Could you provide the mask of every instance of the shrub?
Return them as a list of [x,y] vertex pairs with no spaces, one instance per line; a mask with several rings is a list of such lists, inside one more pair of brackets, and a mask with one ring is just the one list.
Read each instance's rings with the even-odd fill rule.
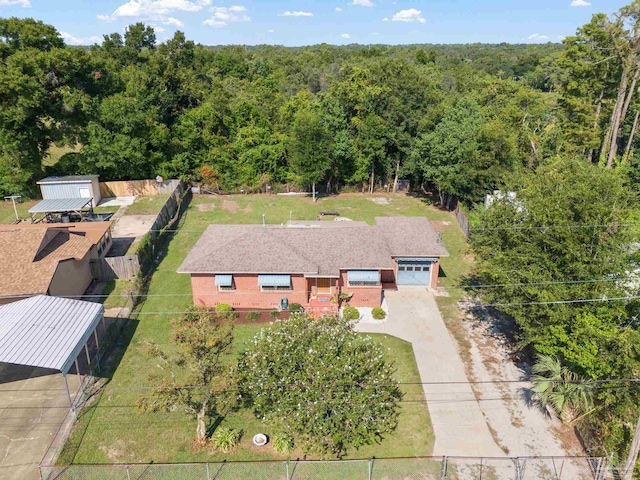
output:
[[300,312],[304,310],[304,309],[301,304],[295,303],[291,303],[289,306],[289,311],[294,312]]
[[282,454],[286,454],[292,451],[295,447],[293,438],[289,435],[283,432],[279,432],[274,435],[272,442],[273,444],[273,449],[277,452]]
[[280,312],[278,310],[274,310],[270,312],[270,316],[274,319],[277,319],[279,316]]
[[216,305],[215,310],[218,315],[227,314],[233,311],[233,309],[229,304],[221,303]]
[[345,320],[350,321],[356,320],[359,319],[360,315],[358,309],[352,306],[346,306],[343,310],[342,315]]
[[374,307],[372,310],[372,314],[373,318],[377,320],[381,320],[385,319],[386,315],[386,312],[380,307]]
[[258,320],[260,317],[260,313],[256,311],[251,311],[253,312],[249,312],[246,317],[248,321],[254,322]]
[[242,430],[234,430],[227,428],[218,428],[212,436],[211,440],[215,448],[225,453],[229,452],[236,447],[239,443],[242,434]]
[[347,302],[348,303],[351,299],[353,297],[353,293],[352,292],[350,293],[341,293],[338,295],[338,299],[341,301]]

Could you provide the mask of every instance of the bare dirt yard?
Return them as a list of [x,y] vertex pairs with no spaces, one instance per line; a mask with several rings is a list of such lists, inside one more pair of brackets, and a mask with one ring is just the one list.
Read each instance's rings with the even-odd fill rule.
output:
[[[467,373],[472,381],[486,383],[474,383],[474,390],[484,415],[498,445],[511,457],[540,456],[585,456],[584,452],[572,428],[561,424],[557,419],[551,417],[531,401],[531,389],[529,365],[517,362],[512,345],[504,333],[510,326],[503,320],[491,316],[486,310],[474,308],[471,304],[463,304],[466,315],[462,323],[468,338]],[[541,479],[550,470],[562,471],[560,478],[575,479],[592,478],[587,462],[583,460],[575,460],[556,462],[548,461],[534,461],[529,467],[537,469]]]

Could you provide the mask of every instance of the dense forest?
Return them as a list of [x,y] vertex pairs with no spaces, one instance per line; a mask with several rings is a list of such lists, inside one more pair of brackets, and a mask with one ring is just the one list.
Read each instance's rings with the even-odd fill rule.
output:
[[[54,28],[32,19],[0,19],[0,106],[0,194],[34,194],[34,181],[46,174],[98,173],[106,180],[152,178],[158,174],[193,181],[203,180],[222,191],[260,191],[267,185],[307,188],[314,184],[328,193],[347,187],[366,190],[394,185],[396,177],[410,179],[413,188],[437,189],[443,196],[454,195],[471,204],[500,183],[502,174],[519,166],[533,166],[569,147],[563,128],[573,114],[559,106],[559,93],[566,81],[557,77],[555,57],[566,55],[562,45],[369,46],[285,48],[276,46],[240,47],[207,47],[193,44],[179,31],[166,43],[158,44],[153,29],[142,24],[131,25],[123,36],[116,33],[104,37],[103,45],[86,48],[66,46]],[[64,147],[70,152],[58,160],[49,157]]]
[[29,19],[0,19],[0,194],[36,195],[35,181],[44,175],[98,173],[106,180],[176,177],[224,192],[313,187],[323,192],[392,190],[405,178],[413,191],[433,194],[443,207],[450,207],[458,200],[470,208],[478,205],[494,189],[512,190],[517,196],[478,213],[480,226],[470,235],[478,268],[470,282],[491,287],[477,289],[480,300],[501,305],[499,311],[515,321],[518,348],[541,361],[537,378],[552,377],[543,396],[575,414],[562,417],[580,425],[591,454],[625,454],[633,434],[640,398],[637,383],[622,380],[640,377],[640,339],[637,277],[638,213],[640,90],[640,0],[612,15],[599,14],[560,44],[530,45],[499,45],[315,46],[300,48],[195,45],[179,31],[167,42],[157,43],[153,28],[137,23],[89,48],[67,47],[54,27]]

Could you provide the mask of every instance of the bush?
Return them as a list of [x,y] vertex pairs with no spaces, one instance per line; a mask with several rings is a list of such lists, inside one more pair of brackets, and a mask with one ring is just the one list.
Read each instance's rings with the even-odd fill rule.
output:
[[234,430],[227,428],[220,428],[212,435],[211,440],[215,448],[225,453],[229,452],[236,447],[239,443],[242,434],[242,430]]
[[283,432],[279,432],[274,435],[272,442],[273,444],[273,449],[277,452],[282,454],[286,454],[292,451],[295,447],[293,438],[289,435]]
[[233,309],[229,304],[221,303],[216,305],[215,310],[218,315],[227,314],[233,311]]
[[358,309],[352,306],[346,306],[343,310],[342,315],[345,320],[349,321],[353,321],[359,319],[360,315]]
[[372,310],[372,315],[374,319],[378,320],[382,320],[386,318],[386,312],[380,307],[374,307]]
[[351,299],[353,297],[353,293],[351,292],[349,293],[340,293],[338,296],[339,301],[343,301],[348,303]]
[[304,310],[304,309],[301,304],[295,303],[291,303],[289,306],[289,311],[294,312],[300,312]]
[[246,317],[248,321],[254,322],[258,320],[260,317],[260,312],[254,311],[250,312],[249,312]]
[[279,316],[280,312],[278,310],[274,310],[270,312],[270,316],[274,319],[277,319]]

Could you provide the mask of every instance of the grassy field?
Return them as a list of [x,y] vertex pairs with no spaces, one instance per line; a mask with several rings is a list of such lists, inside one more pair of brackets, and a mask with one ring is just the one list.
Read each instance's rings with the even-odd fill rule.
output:
[[128,206],[125,215],[157,215],[164,205],[169,197],[169,195],[157,195],[153,196],[138,196],[132,205]]
[[[1,198],[0,199],[0,224],[14,224],[16,219],[13,206],[11,200],[7,201]],[[18,211],[18,215],[21,220],[31,218],[27,210],[40,201],[38,200],[30,200],[28,201],[21,202],[16,205]]]
[[[463,272],[456,266],[464,251],[464,238],[451,214],[433,208],[420,199],[399,195],[364,196],[360,193],[320,199],[316,204],[306,198],[265,196],[195,197],[184,215],[180,229],[159,254],[163,257],[149,285],[150,294],[124,332],[126,350],[121,357],[116,355],[107,371],[111,372],[109,382],[89,409],[85,409],[60,459],[60,463],[168,462],[281,459],[271,448],[255,449],[249,441],[256,432],[271,433],[247,409],[234,412],[221,421],[223,425],[244,430],[240,448],[228,454],[193,449],[192,442],[195,430],[195,422],[182,412],[140,414],[134,404],[144,391],[144,386],[151,385],[148,375],[159,368],[157,362],[144,353],[147,342],[154,341],[170,351],[172,347],[170,321],[175,315],[161,315],[154,312],[180,312],[192,304],[189,276],[177,274],[176,270],[207,226],[212,223],[259,223],[264,212],[268,223],[277,224],[287,222],[291,213],[292,219],[315,219],[320,211],[336,210],[343,216],[373,224],[376,216],[395,215],[424,215],[433,220],[453,256],[443,260],[444,281],[449,284],[456,281]],[[349,454],[357,458],[430,455],[434,440],[426,405],[416,401],[403,403],[399,429],[380,444],[362,448]],[[393,337],[376,336],[388,349],[388,358],[397,365],[397,378],[404,383],[420,381],[411,345]],[[238,325],[235,334],[234,348],[238,353],[261,327],[257,325]],[[414,400],[423,398],[420,386],[406,386],[405,398]]]

